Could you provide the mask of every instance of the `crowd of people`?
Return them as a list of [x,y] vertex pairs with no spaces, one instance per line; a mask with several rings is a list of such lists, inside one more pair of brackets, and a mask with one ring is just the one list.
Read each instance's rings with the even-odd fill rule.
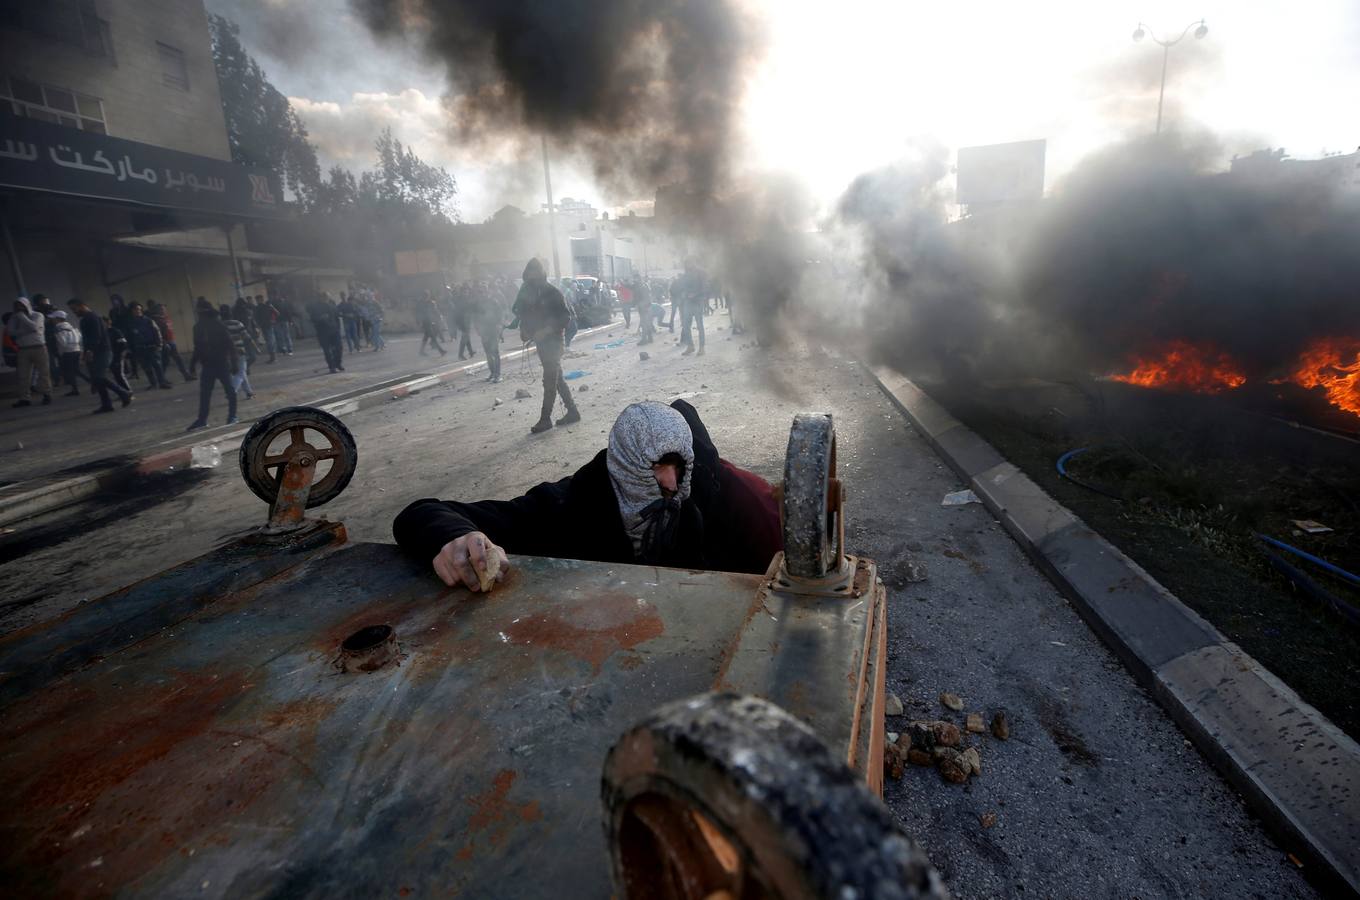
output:
[[12,311],[3,314],[3,360],[18,370],[18,408],[53,404],[54,389],[67,388],[62,397],[80,397],[82,383],[100,402],[94,413],[111,413],[134,402],[133,380],[144,377],[147,389],[171,390],[171,374],[177,370],[185,383],[199,381],[199,413],[189,429],[206,428],[213,391],[220,383],[228,404],[227,424],[236,423],[238,396],[254,397],[249,375],[256,362],[274,363],[280,355],[293,356],[295,341],[306,336],[306,323],[310,323],[331,372],[341,371],[345,343],[351,352],[383,350],[383,307],[374,290],[358,285],[336,300],[322,292],[304,305],[302,315],[292,299],[242,295],[232,304],[215,305],[203,297],[196,298],[192,353],[187,363],[177,344],[175,324],[163,303],[126,302],[120,294],[112,294],[107,314],[96,313],[84,300],[72,299],[60,310],[42,293],[16,299]]
[[[82,382],[100,401],[95,413],[111,413],[134,402],[133,379],[145,377],[146,389],[170,390],[175,371],[187,382],[199,381],[199,411],[189,430],[207,427],[212,395],[220,383],[227,402],[227,424],[236,423],[239,396],[254,397],[250,374],[257,363],[273,364],[280,355],[290,356],[310,325],[331,373],[344,372],[344,353],[384,350],[384,308],[378,293],[363,285],[353,285],[337,299],[321,291],[299,306],[292,298],[241,295],[233,304],[215,305],[203,297],[196,298],[192,354],[187,362],[178,347],[174,323],[164,304],[131,302],[113,293],[107,314],[99,314],[78,298],[58,310],[43,293],[19,298],[4,318],[4,361],[18,369],[19,397],[14,407],[52,404],[54,388],[67,387],[63,396],[80,396]],[[629,329],[636,312],[640,345],[653,343],[660,327],[674,334],[677,316],[682,327],[677,343],[683,355],[705,354],[705,317],[731,301],[691,258],[681,274],[670,280],[632,276],[609,285],[595,278],[562,278],[558,288],[534,259],[520,281],[498,275],[422,293],[413,306],[421,336],[420,355],[430,348],[447,356],[443,342],[456,342],[459,360],[477,357],[474,334],[488,363],[488,382],[502,381],[500,347],[505,329],[518,327],[524,343],[533,343],[544,366],[544,410],[534,432],[552,427],[551,411],[559,396],[568,413],[559,425],[580,419],[561,371],[561,358],[580,328],[608,321],[617,306]],[[733,313],[733,335],[742,333],[741,323]],[[667,321],[665,301],[671,302]]]

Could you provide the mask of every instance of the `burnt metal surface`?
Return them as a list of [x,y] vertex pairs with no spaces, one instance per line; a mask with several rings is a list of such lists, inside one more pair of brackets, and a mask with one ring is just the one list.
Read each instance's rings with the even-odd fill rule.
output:
[[199,613],[221,598],[237,595],[284,574],[346,540],[345,528],[341,523],[319,521],[307,530],[265,545],[251,539],[235,542],[181,565],[86,604],[53,621],[33,625],[0,638],[0,710],[6,709],[17,699],[82,666],[105,659]]
[[[223,579],[216,555],[142,584],[144,613],[127,618],[105,598],[29,636],[65,661],[34,674],[11,674],[0,717],[0,880],[19,895],[116,892],[147,896],[370,895],[404,890],[435,895],[524,896],[609,894],[609,865],[597,807],[600,764],[618,735],[667,701],[702,693],[721,681],[781,702],[808,719],[844,760],[860,754],[861,719],[879,688],[854,689],[853,679],[878,677],[861,657],[872,636],[871,567],[850,598],[778,594],[767,577],[519,557],[505,583],[487,596],[445,587],[391,545],[359,544],[339,549],[271,578]],[[336,660],[357,633],[356,647],[389,651],[377,667],[347,671]],[[176,590],[215,577],[221,593],[180,602]],[[25,656],[10,643],[10,661]]]
[[896,825],[890,814],[807,725],[765,700],[728,694],[711,694],[668,704],[624,735],[611,751],[606,762],[602,790],[616,886],[621,897],[699,898],[713,896],[802,898],[944,898],[949,895],[925,855]]

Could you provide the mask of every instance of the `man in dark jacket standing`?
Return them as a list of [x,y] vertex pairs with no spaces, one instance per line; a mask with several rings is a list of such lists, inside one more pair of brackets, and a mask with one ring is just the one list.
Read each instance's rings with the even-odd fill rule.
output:
[[232,383],[232,374],[237,368],[236,350],[230,333],[222,321],[218,312],[207,299],[200,298],[197,304],[198,319],[193,330],[194,349],[192,366],[201,366],[199,405],[198,415],[187,431],[206,427],[214,384],[221,383],[226,394],[228,405],[227,425],[237,423],[237,396]]
[[147,379],[149,387],[158,387],[162,389],[170,389],[173,385],[165,378],[162,365],[163,336],[153,319],[147,316],[142,305],[136,301],[129,306],[130,314],[127,320],[127,336],[130,342],[132,352]]
[[546,273],[540,261],[533,257],[523,272],[523,284],[515,301],[514,312],[520,317],[523,342],[534,342],[543,368],[544,393],[540,419],[531,429],[531,433],[542,433],[553,427],[552,413],[557,394],[562,400],[567,412],[556,424],[560,426],[580,422],[580,416],[562,372],[561,361],[564,351],[564,335],[569,316],[563,296],[557,288],[548,283]]
[[778,508],[770,485],[758,476],[721,459],[695,409],[683,400],[668,406],[654,402],[634,403],[623,411],[610,433],[608,447],[573,475],[555,483],[542,483],[515,500],[466,503],[428,499],[413,502],[394,521],[393,531],[398,544],[421,560],[429,561],[438,577],[448,585],[463,584],[476,592],[488,572],[488,556],[498,558],[496,551],[608,562],[763,573],[783,543]]
[[335,301],[323,292],[308,304],[308,312],[330,372],[344,371],[342,363],[343,353],[341,317]]
[[102,405],[93,412],[100,413],[114,412],[114,408],[108,396],[112,390],[120,399],[123,407],[130,405],[134,395],[111,379],[110,370],[113,359],[112,345],[104,321],[83,301],[77,298],[68,301],[68,305],[79,318],[84,360],[89,370],[91,384],[99,395]]
[[160,330],[163,339],[161,361],[163,373],[168,373],[170,363],[174,362],[186,383],[196,379],[196,376],[189,372],[177,348],[173,322],[164,304],[152,301],[148,310],[148,314]]

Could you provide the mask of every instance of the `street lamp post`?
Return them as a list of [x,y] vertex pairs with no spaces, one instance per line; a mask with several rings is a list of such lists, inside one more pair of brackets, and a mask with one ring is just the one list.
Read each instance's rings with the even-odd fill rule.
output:
[[1189,23],[1177,38],[1169,40],[1161,40],[1151,33],[1151,27],[1139,22],[1135,31],[1132,36],[1135,42],[1139,42],[1146,36],[1150,36],[1153,41],[1163,48],[1163,58],[1157,116],[1156,133],[1160,135],[1169,52],[1170,48],[1178,43],[1189,33],[1191,28],[1195,27],[1194,35],[1196,39],[1202,39],[1206,36],[1208,30],[1204,19]]

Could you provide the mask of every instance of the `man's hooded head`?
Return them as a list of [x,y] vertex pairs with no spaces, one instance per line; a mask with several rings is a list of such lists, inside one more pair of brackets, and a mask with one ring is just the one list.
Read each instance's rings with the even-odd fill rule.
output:
[[[689,497],[694,464],[693,435],[684,417],[674,409],[654,400],[631,404],[618,417],[610,433],[607,454],[607,467],[626,531],[633,545],[635,555],[644,562],[654,562],[663,558],[674,539],[682,503]],[[666,456],[682,460],[674,496],[666,497],[653,470]]]
[[535,257],[530,260],[526,265],[522,277],[524,281],[542,281],[546,280],[546,272],[542,263]]

